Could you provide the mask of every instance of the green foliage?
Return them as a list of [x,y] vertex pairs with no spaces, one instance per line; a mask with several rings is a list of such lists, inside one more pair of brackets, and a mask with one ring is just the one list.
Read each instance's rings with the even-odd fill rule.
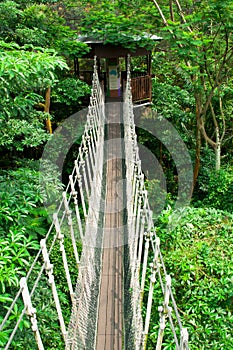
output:
[[0,36],[3,40],[3,38],[6,40],[11,40],[13,36],[13,34],[15,30],[19,19],[22,15],[22,10],[20,10],[19,6],[16,2],[12,1],[3,1],[1,2],[0,3]]
[[160,82],[153,78],[153,99],[154,107],[156,111],[159,115],[163,115],[164,117],[173,121],[177,124],[180,123],[184,123],[188,124],[190,119],[193,118],[193,114],[195,102],[194,97],[187,90],[183,89],[176,85],[171,84],[164,82]]
[[233,189],[233,172],[232,165],[228,167],[224,167],[217,171],[210,171],[205,179],[205,182],[200,183],[200,189],[202,197],[202,201],[200,203],[199,201],[195,202],[195,205],[203,206],[207,206],[212,208],[221,209],[227,211],[232,214],[233,210],[233,195],[232,197]]
[[[18,164],[24,164],[24,168],[19,168],[15,170],[2,171],[0,177],[0,265],[1,269],[0,284],[1,295],[0,302],[0,313],[5,315],[5,310],[8,304],[12,301],[9,296],[15,294],[18,288],[20,278],[25,275],[39,248],[39,240],[46,235],[48,227],[47,216],[47,211],[41,206],[44,200],[50,201],[55,198],[62,188],[61,183],[57,180],[58,174],[54,166],[48,163],[44,164],[50,174],[51,178],[41,178],[39,183],[39,174],[34,163],[23,161]],[[44,345],[48,349],[55,349],[64,347],[64,343],[60,331],[60,327],[50,285],[48,284],[47,277],[44,276],[34,294],[32,301],[37,308],[37,318],[39,323]],[[54,272],[58,289],[59,296],[63,310],[63,315],[67,326],[69,321],[71,306],[59,244],[57,242],[51,256],[51,260],[55,266]],[[30,329],[30,323],[25,315],[21,323],[12,344],[12,349],[36,349],[35,340],[33,334]],[[1,332],[0,347],[4,347],[14,326],[23,308],[22,301],[16,304],[5,329]],[[73,249],[71,240],[68,236],[68,226],[65,236],[65,245],[69,266],[72,272],[72,278],[73,286],[75,286],[78,271],[72,251]],[[35,269],[28,282],[30,291],[41,266],[40,263]],[[79,252],[82,247],[79,243]]]
[[2,229],[7,231],[10,227],[12,223],[15,224],[15,223],[23,225],[24,221],[26,217],[34,212],[34,208],[38,205],[42,204],[44,199],[42,195],[38,180],[38,171],[26,168],[18,168],[20,169],[9,171],[2,171],[0,177],[1,205],[1,223]]
[[[58,174],[54,166],[46,163],[54,182],[49,184],[51,179],[43,179],[39,182],[38,164],[31,162],[20,161],[19,164],[25,166],[15,170],[1,171],[0,176],[0,265],[1,269],[0,284],[1,297],[0,300],[0,314],[5,314],[5,310],[11,301],[10,295],[15,295],[19,285],[19,279],[25,275],[39,249],[39,240],[46,235],[49,226],[48,221],[47,212],[42,205],[44,201],[53,198],[62,188],[61,183],[57,180]],[[37,315],[43,335],[43,340],[47,349],[54,349],[63,347],[64,343],[59,332],[60,328],[50,286],[44,276],[40,284],[33,297],[33,302],[38,308]],[[21,322],[12,345],[12,349],[36,349],[35,340],[33,334],[30,330],[30,325],[26,315]],[[4,347],[13,328],[23,308],[22,301],[16,304],[5,329],[1,334],[0,341],[0,347]],[[63,305],[67,310],[64,314],[66,323],[68,323],[69,318],[70,302],[68,295],[67,290],[63,291],[61,286],[59,292]],[[30,290],[41,266],[39,264],[28,281]],[[69,251],[68,256],[73,267],[70,244],[66,243],[67,250]],[[60,267],[62,259],[58,248],[55,259],[60,262]],[[49,199],[44,187],[49,187]]]
[[66,70],[68,69],[67,65],[62,57],[59,57],[55,51],[51,49],[43,49],[38,47],[28,46],[21,47],[15,44],[8,44],[2,41],[0,43],[0,63],[1,61],[0,72],[1,82],[5,82],[5,88],[1,85],[1,95],[8,97],[13,88],[12,81],[14,81],[14,88],[15,94],[20,92],[22,90],[27,93],[34,89],[44,89],[54,84],[57,80],[56,69],[62,70]]
[[62,55],[63,55],[69,59],[72,58],[77,57],[81,57],[87,53],[88,53],[90,49],[87,44],[84,43],[77,40],[77,35],[76,31],[71,31],[69,27],[60,26],[62,27],[60,28],[56,28],[56,32],[58,30],[60,36],[54,41],[54,46],[57,51]]
[[[53,48],[61,54],[66,55],[73,55],[80,56],[85,53],[89,50],[87,45],[78,41],[76,32],[66,25],[65,19],[60,16],[59,17],[59,13],[50,7],[44,4],[33,4],[25,9],[23,13],[23,18],[21,22],[16,31],[17,36],[18,35],[21,44],[30,43],[30,44]],[[24,34],[30,33],[30,36],[25,37]]]
[[75,104],[75,106],[76,106],[82,102],[82,98],[88,95],[90,95],[91,89],[91,87],[89,86],[84,82],[78,79],[69,77],[63,80],[60,80],[56,85],[52,93],[52,99],[54,103],[69,105]]
[[34,231],[32,222],[36,220],[38,213],[35,206],[42,203],[43,198],[41,197],[39,187],[37,183],[38,179],[38,172],[29,169],[23,168],[15,171],[2,172],[0,176],[0,194],[1,198],[0,207],[0,233],[1,277],[1,292],[5,293],[8,288],[12,286],[17,286],[19,282],[19,278],[26,274],[26,269],[31,260],[31,252],[39,248],[36,231]]
[[[29,264],[32,258],[31,251],[39,248],[38,242],[40,238],[45,236],[48,228],[47,217],[47,213],[42,204],[46,199],[44,190],[39,182],[39,174],[36,170],[28,168],[20,168],[16,170],[2,171],[0,175],[0,195],[1,199],[0,206],[0,239],[1,261],[2,272],[1,277],[2,291],[5,292],[6,286],[17,285],[20,277],[26,271],[25,267]],[[62,188],[58,184],[49,190],[51,195]]]
[[[23,151],[27,147],[35,147],[42,144],[48,140],[48,135],[44,129],[44,123],[39,120],[35,119],[29,125],[29,122],[25,120],[20,120],[14,119],[5,123],[4,122],[4,127],[2,130],[0,145],[1,146],[8,149],[14,149],[18,151]],[[39,115],[35,111],[34,115]]]
[[[168,21],[168,25],[162,31],[158,13],[152,2],[140,0],[111,2],[97,0],[56,3],[52,0],[32,1],[0,1],[0,35],[3,40],[0,44],[0,126],[1,131],[0,146],[2,151],[22,151],[39,146],[49,139],[44,129],[44,120],[49,116],[40,111],[46,87],[52,86],[52,110],[55,123],[74,112],[73,108],[80,106],[82,98],[89,94],[90,88],[79,80],[65,76],[68,66],[60,55],[70,58],[81,56],[88,51],[87,46],[77,41],[77,32],[94,36],[106,42],[134,49],[136,44],[150,49],[154,45],[143,33],[162,35],[164,39],[159,52],[153,55],[153,69],[156,76],[153,82],[153,101],[157,114],[168,118],[181,134],[183,139],[194,149],[195,137],[195,105],[197,94],[202,104],[200,109],[205,115],[205,123],[211,135],[214,131],[210,110],[205,113],[204,107],[209,94],[214,87],[212,102],[221,131],[224,127],[218,98],[220,93],[226,125],[226,141],[223,152],[231,159],[232,109],[232,43],[232,0],[186,1],[183,13],[186,17],[186,24],[176,12],[174,21]],[[231,252],[233,247],[232,234],[232,198],[233,188],[232,167],[224,167],[218,172],[212,171],[214,154],[203,149],[202,170],[193,204],[201,208],[190,208],[185,212],[172,216],[172,209],[164,210],[157,223],[166,266],[172,276],[176,299],[185,325],[189,330],[191,348],[195,350],[231,348],[232,312],[232,288],[233,270]],[[1,313],[11,301],[10,295],[14,294],[20,277],[24,275],[38,248],[38,240],[47,233],[47,213],[42,205],[44,199],[53,212],[55,202],[62,187],[57,175],[57,168],[48,162],[44,162],[46,176],[39,181],[37,170],[26,165],[20,169],[0,172],[0,265]],[[46,349],[64,349],[64,343],[59,334],[59,326],[49,284],[44,276],[33,300],[37,306],[38,316]],[[154,152],[160,160],[168,181],[167,186],[170,192],[166,200],[172,206],[171,198],[177,191],[176,171],[168,151],[148,132],[139,130],[139,141]],[[64,308],[65,322],[68,324],[70,303],[59,247],[57,243],[51,256],[60,297]],[[29,327],[29,321],[24,317],[11,349],[36,349],[32,331],[25,332]],[[151,200],[156,207],[165,200],[158,181],[154,180],[147,184]],[[74,285],[77,277],[77,267],[72,251],[72,243],[65,231],[65,245]],[[158,332],[158,311],[154,309],[152,313],[153,324],[149,338],[148,349],[154,349]],[[69,172],[70,160],[78,150],[78,142],[67,157],[65,172]],[[16,305],[8,326],[17,319],[23,306]],[[7,329],[0,334],[0,348],[6,341],[9,333]],[[160,2],[166,18],[170,16],[168,2]],[[57,151],[65,147],[63,134],[56,142]],[[171,232],[166,229],[174,218],[178,219],[176,228]],[[164,349],[173,349],[174,345],[169,338]],[[154,298],[162,298],[156,291]],[[66,25],[71,23],[75,31]]]
[[152,211],[153,211],[153,215],[154,217],[160,214],[163,209],[164,209],[165,205],[169,203],[170,197],[166,192],[166,188],[165,188],[164,184],[162,184],[160,180],[156,179],[152,179],[154,180],[147,180],[145,184],[146,184],[146,188],[148,193],[149,204]]
[[[64,348],[64,342],[60,330],[60,326],[50,284],[48,282],[47,275],[42,275],[38,285],[34,292],[32,299],[33,305],[36,305],[37,317],[38,323],[43,344],[46,349],[55,350],[55,349]],[[36,350],[37,346],[34,335],[31,329],[31,323],[27,316],[25,315],[22,320],[11,344],[11,349],[18,350]],[[9,337],[8,332],[12,332],[15,323],[18,319],[24,306],[22,300],[20,300],[15,305],[8,322],[6,329],[2,333],[1,331],[2,338],[0,338],[0,346],[4,348]],[[71,306],[68,298],[60,292],[59,288],[57,288],[60,300],[62,300],[63,314],[66,325],[68,324],[68,317],[70,308]],[[37,265],[32,274],[32,280],[29,279],[28,284],[29,290],[31,291],[36,277],[39,272],[40,265]]]
[[[154,47],[154,42],[146,34],[152,34],[154,33],[153,29],[154,17],[153,18],[154,11],[153,7],[150,7],[150,11],[145,10],[145,3],[138,1],[133,1],[126,6],[123,2],[114,2],[104,1],[98,2],[92,1],[87,4],[82,13],[79,24],[82,34],[90,35],[95,38],[101,40],[106,44],[110,43],[116,45],[120,45],[134,50],[136,46],[145,47],[149,49]],[[149,17],[151,22],[147,21]]]
[[27,44],[47,48],[52,48],[61,54],[66,55],[74,55],[79,56],[88,51],[88,46],[85,44],[77,41],[77,35],[75,31],[66,25],[66,21],[52,6],[48,6],[50,1],[45,1],[41,3],[31,2],[28,3],[24,2],[5,1],[0,4],[0,32],[2,40],[9,42],[13,41],[18,43],[20,46]]
[[[193,108],[193,117],[195,115],[196,124],[206,142],[215,150],[218,139],[218,132],[220,133],[221,145],[221,152],[225,155],[227,153],[223,147],[224,142],[228,139],[227,134],[232,134],[231,116],[229,98],[226,102],[223,92],[226,85],[231,87],[232,83],[232,56],[231,52],[232,38],[232,3],[228,0],[223,1],[219,5],[215,0],[207,1],[199,1],[194,4],[180,4],[184,7],[181,12],[174,9],[174,17],[170,19],[168,13],[166,25],[162,30],[162,36],[165,40],[164,58],[166,71],[162,67],[163,77],[162,82],[170,83],[172,74],[174,75],[173,79],[174,85],[177,85],[190,91],[195,99],[195,111]],[[219,168],[219,155],[216,151],[216,168]],[[197,160],[195,170],[197,175],[198,164]],[[161,9],[165,11],[166,6],[161,5]],[[161,54],[158,55],[161,61]],[[198,144],[197,151],[200,148]],[[195,134],[192,137],[194,140]],[[170,74],[168,71],[170,67]]]
[[[54,272],[56,283],[58,283],[60,292],[64,294],[69,300],[69,292],[65,273],[64,266],[61,255],[59,242],[56,242],[54,247],[51,253],[50,258],[54,266]],[[64,245],[66,253],[72,284],[74,286],[76,285],[78,274],[78,268],[73,251],[72,241],[70,237],[69,229],[68,226],[65,230],[63,227],[64,241]],[[78,251],[80,257],[82,247],[81,241],[77,239],[76,244]],[[67,309],[67,315],[69,312]]]
[[41,49],[31,46],[28,52],[26,47],[21,48],[16,44],[8,44],[2,41],[0,44],[0,91],[1,105],[0,109],[1,139],[0,146],[9,149],[14,149],[22,151],[26,147],[34,147],[43,143],[48,139],[43,122],[48,116],[44,113],[36,110],[36,106],[44,102],[43,91],[50,86],[53,86],[57,81],[57,70],[64,70],[68,68],[64,60],[56,54],[55,50]]
[[56,207],[57,202],[58,198],[60,200],[64,187],[62,183],[61,184],[60,172],[58,166],[53,163],[55,162],[52,162],[46,159],[43,159],[40,163],[40,172],[38,178],[40,182],[40,187],[41,193],[43,197],[44,203],[46,206],[48,214],[49,213],[53,213]]
[[[178,85],[172,80],[167,76],[165,82],[161,81],[157,78],[153,79],[152,93],[153,109],[157,115],[168,119],[177,130],[180,134],[187,147],[190,143],[193,148],[193,141],[195,137],[193,128],[195,120],[195,101],[192,90],[191,92],[186,88],[182,88]],[[175,73],[179,76],[178,72]]]
[[[232,288],[233,278],[233,266],[231,257],[233,246],[233,218],[232,214],[219,210],[207,208],[188,208],[182,215],[178,213],[175,230],[167,231],[167,227],[173,210],[169,209],[164,211],[159,220],[157,233],[161,240],[161,246],[167,269],[172,278],[176,301],[181,314],[184,327],[187,327],[190,335],[190,347],[195,350],[231,348],[231,339],[233,316]],[[149,349],[152,349],[156,341],[152,338],[157,336],[156,325],[151,331]],[[154,317],[157,318],[157,310],[154,310]],[[166,349],[173,349],[168,344]],[[155,299],[159,296],[155,292]]]
[[[2,230],[0,236],[0,266],[1,270],[0,283],[0,288],[3,298],[8,296],[4,294],[11,286],[18,286],[20,277],[25,276],[26,271],[25,268],[28,268],[31,260],[31,254],[34,250],[38,251],[39,245],[37,241],[31,237],[26,233],[26,229],[19,226],[15,224],[11,226],[11,228],[7,234]],[[7,220],[11,219],[10,218],[9,214],[5,213],[6,216],[8,214]],[[3,214],[1,211],[1,217]]]

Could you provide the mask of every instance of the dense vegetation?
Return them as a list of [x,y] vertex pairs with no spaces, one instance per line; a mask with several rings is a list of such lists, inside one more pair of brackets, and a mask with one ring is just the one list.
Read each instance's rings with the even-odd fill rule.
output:
[[[185,143],[193,162],[194,174],[194,184],[191,202],[172,231],[166,230],[173,213],[177,190],[176,168],[167,149],[143,130],[138,131],[139,141],[156,155],[166,176],[168,192],[165,206],[160,216],[155,218],[167,268],[172,277],[184,324],[189,328],[191,349],[230,349],[232,345],[233,303],[232,285],[233,281],[233,266],[231,252],[233,248],[233,137],[232,115],[233,105],[233,82],[232,78],[233,56],[233,5],[231,0],[203,0],[199,1],[189,0],[182,2],[182,10],[177,0],[134,0],[129,3],[124,1],[79,1],[65,0],[58,3],[51,0],[36,1],[4,0],[0,2],[0,152],[1,156],[0,185],[0,264],[1,268],[0,285],[1,318],[5,310],[5,303],[10,302],[18,287],[20,278],[32,261],[39,247],[39,240],[46,234],[49,219],[43,205],[46,196],[39,180],[38,162],[46,142],[51,136],[52,131],[69,116],[83,107],[91,88],[74,76],[73,57],[80,57],[88,51],[88,47],[77,40],[77,34],[91,34],[108,42],[134,47],[136,42],[129,44],[129,39],[143,32],[162,36],[163,40],[154,48],[152,65],[153,79],[153,111],[157,118],[166,118],[177,130]],[[48,301],[43,324],[45,337],[55,340],[47,345],[48,349],[59,348],[60,340],[56,333],[57,324],[50,309]],[[156,201],[157,182],[149,179],[147,184],[151,202]],[[154,349],[157,330],[151,326],[148,349]],[[32,349],[29,338],[16,345],[16,349]],[[54,187],[48,184],[50,191],[58,191],[63,185],[57,180]],[[60,292],[65,303],[69,302],[61,280]],[[147,37],[140,39],[140,45],[151,47],[151,43]],[[0,348],[8,335],[3,333],[0,338]],[[157,310],[153,310],[154,325],[157,321]],[[30,326],[26,322],[21,328]],[[51,172],[56,173],[56,169],[52,167]],[[47,330],[50,323],[54,326]]]

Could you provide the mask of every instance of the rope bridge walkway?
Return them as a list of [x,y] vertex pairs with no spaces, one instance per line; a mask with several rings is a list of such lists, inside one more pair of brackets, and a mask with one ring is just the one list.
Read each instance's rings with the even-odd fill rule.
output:
[[[82,141],[67,188],[63,193],[59,207],[53,215],[53,221],[47,235],[40,243],[41,247],[26,276],[20,279],[20,287],[0,326],[1,331],[11,330],[4,349],[13,349],[20,336],[20,326],[23,320],[30,318],[31,328],[22,330],[35,336],[35,349],[46,349],[43,328],[40,328],[40,313],[36,304],[38,297],[37,292],[46,278],[51,288],[47,292],[52,296],[66,350],[147,350],[149,329],[157,334],[156,350],[162,349],[165,344],[172,344],[174,349],[189,350],[187,329],[183,328],[171,287],[171,279],[166,270],[160,248],[160,242],[154,226],[147,196],[136,137],[130,81],[130,69],[128,63],[128,74],[123,103],[105,104],[97,73],[97,68],[95,59],[92,93]],[[71,302],[71,315],[69,325],[65,321],[63,316],[67,311],[67,306],[63,306],[56,277],[51,261],[51,255],[57,244],[59,245]],[[69,234],[78,272],[78,276],[75,287],[72,282],[71,268],[64,242]],[[12,324],[12,315],[17,305],[20,311],[17,320]],[[76,244],[78,240],[82,241],[82,251],[80,255]],[[151,316],[153,309],[153,321]]]

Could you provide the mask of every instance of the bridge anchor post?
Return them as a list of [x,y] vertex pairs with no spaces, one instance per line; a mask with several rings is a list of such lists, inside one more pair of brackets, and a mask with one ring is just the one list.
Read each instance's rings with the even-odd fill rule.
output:
[[28,289],[27,282],[26,278],[24,276],[20,281],[20,287],[22,290],[22,296],[24,304],[26,309],[26,313],[30,318],[32,331],[33,331],[38,347],[39,350],[44,350],[44,346],[43,345],[38,327],[36,315],[36,310],[32,305],[31,297]]
[[61,307],[57,291],[53,273],[53,266],[50,262],[45,239],[42,239],[40,242],[43,258],[45,263],[45,267],[48,277],[49,284],[51,284],[52,291],[55,304],[61,329],[64,341],[66,342],[66,336],[67,334],[63,316],[62,313]]

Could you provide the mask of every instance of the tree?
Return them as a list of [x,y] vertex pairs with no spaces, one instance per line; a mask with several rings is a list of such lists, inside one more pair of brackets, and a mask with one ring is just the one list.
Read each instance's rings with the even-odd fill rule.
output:
[[150,6],[141,0],[134,0],[127,4],[123,1],[108,1],[104,0],[100,1],[90,0],[92,1],[82,1],[81,6],[75,2],[72,7],[73,18],[71,23],[74,23],[74,17],[76,20],[76,27],[80,34],[85,35],[90,35],[95,38],[103,41],[105,44],[110,43],[115,45],[119,45],[133,49],[137,46],[152,48],[154,46],[154,42],[146,35],[156,34],[156,17],[154,16],[155,12],[153,8],[151,10]]
[[66,25],[66,19],[61,16],[56,8],[49,3],[47,4],[39,4],[33,3],[25,4],[25,2],[3,1],[5,2],[0,3],[0,32],[2,40],[9,42],[15,42],[21,46],[28,44],[45,48],[52,48],[60,54],[67,56],[72,55],[81,55],[88,51],[88,46],[85,44],[77,40],[77,32]]
[[163,12],[164,7],[159,5],[157,1],[153,0],[165,27],[163,32],[177,65],[177,69],[182,70],[184,80],[190,80],[196,103],[196,157],[194,173],[194,180],[196,181],[199,171],[200,165],[201,139],[201,135],[210,146],[215,150],[216,158],[216,169],[220,169],[221,150],[227,128],[230,128],[229,115],[224,104],[224,87],[230,80],[233,61],[232,38],[232,2],[228,0],[223,1],[220,3],[215,1],[187,2],[184,10],[182,9],[178,0],[174,1],[176,8],[176,12],[171,1],[165,8],[166,14],[171,14],[171,18],[167,20]]
[[0,109],[1,131],[1,137],[0,146],[9,149],[14,149],[22,151],[26,147],[34,147],[39,145],[48,139],[44,128],[43,121],[47,119],[47,125],[49,117],[48,109],[43,112],[38,111],[36,108],[45,99],[43,94],[51,88],[57,81],[57,71],[69,69],[63,58],[58,56],[54,50],[34,48],[32,45],[28,51],[26,46],[21,48],[16,44],[7,44],[1,41],[0,46],[0,91],[1,105]]

